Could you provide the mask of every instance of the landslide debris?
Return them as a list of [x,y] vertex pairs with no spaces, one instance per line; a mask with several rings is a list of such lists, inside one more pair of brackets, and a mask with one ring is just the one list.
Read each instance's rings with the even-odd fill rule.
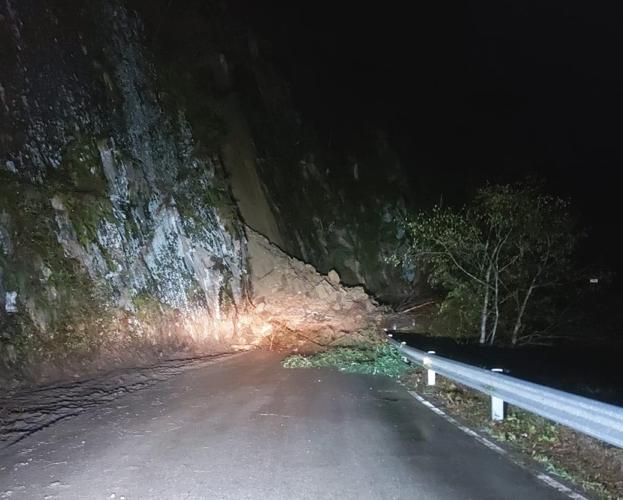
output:
[[312,266],[289,256],[257,232],[247,228],[248,247],[252,289],[252,308],[257,320],[265,325],[266,334],[259,344],[288,349],[312,350],[332,346],[353,346],[367,341],[378,329],[386,310],[370,297],[362,287],[349,287],[341,285],[338,273],[332,269],[327,276],[321,274]]

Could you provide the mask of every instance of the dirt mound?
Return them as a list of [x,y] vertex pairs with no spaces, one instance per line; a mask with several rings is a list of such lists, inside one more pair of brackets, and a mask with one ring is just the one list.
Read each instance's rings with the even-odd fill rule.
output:
[[377,330],[385,311],[360,287],[348,287],[341,285],[338,273],[332,270],[325,277],[312,266],[289,256],[257,232],[247,228],[249,259],[253,297],[252,302],[255,315],[266,325],[266,334],[261,342],[287,348],[310,349],[334,345],[351,345],[367,338]]

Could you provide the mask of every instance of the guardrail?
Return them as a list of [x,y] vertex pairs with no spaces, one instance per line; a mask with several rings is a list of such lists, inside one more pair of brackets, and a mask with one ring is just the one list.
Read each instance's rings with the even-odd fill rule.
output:
[[390,343],[399,349],[406,358],[425,367],[428,371],[428,385],[435,385],[435,372],[459,383],[492,396],[492,418],[498,420],[504,418],[504,402],[509,403],[522,409],[541,416],[616,446],[623,448],[623,408],[519,379],[497,372],[487,370],[438,356],[432,352],[426,352],[409,347],[403,342],[399,342],[389,336]]

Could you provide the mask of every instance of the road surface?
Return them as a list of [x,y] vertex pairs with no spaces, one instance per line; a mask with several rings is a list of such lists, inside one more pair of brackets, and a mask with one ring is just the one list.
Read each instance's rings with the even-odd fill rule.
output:
[[280,368],[280,356],[266,352],[255,352],[226,358],[204,367],[188,370],[149,387],[90,408],[80,414],[45,428],[0,451],[0,498],[23,499],[53,498],[66,499],[361,499],[555,499],[564,497],[503,457],[481,445],[414,400],[403,388],[387,378],[345,374],[328,370]]

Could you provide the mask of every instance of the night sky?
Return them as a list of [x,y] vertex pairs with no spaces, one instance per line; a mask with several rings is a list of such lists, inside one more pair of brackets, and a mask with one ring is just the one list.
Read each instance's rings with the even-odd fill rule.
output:
[[270,7],[248,6],[248,14],[262,36],[270,41],[274,57],[290,82],[299,109],[320,128],[333,128],[345,136],[356,135],[359,124],[388,131],[392,146],[399,151],[410,176],[414,194],[429,201],[444,198],[461,202],[472,188],[486,181],[512,181],[535,173],[546,179],[551,190],[570,197],[589,235],[584,248],[592,259],[602,259],[611,267],[621,269],[618,259],[623,248],[618,241],[620,204],[618,174],[622,159],[623,82],[621,12],[612,8],[576,1],[540,1],[418,2],[407,6],[405,2],[310,2],[302,3],[277,0]]

